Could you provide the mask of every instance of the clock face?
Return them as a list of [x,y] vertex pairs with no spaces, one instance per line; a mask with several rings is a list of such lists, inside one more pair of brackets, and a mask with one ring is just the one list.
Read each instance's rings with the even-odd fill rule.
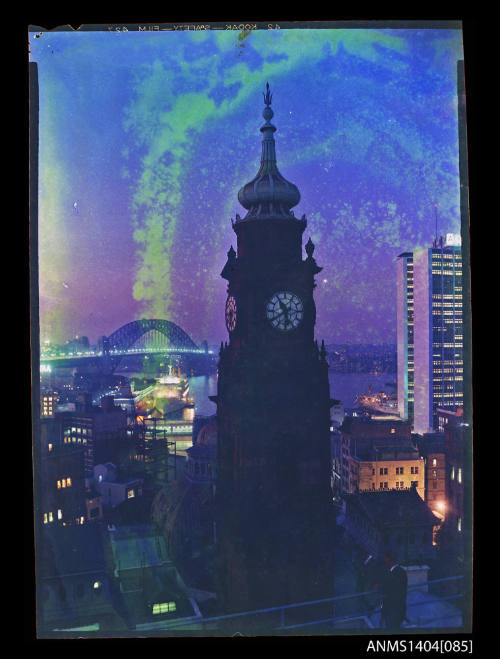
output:
[[233,296],[229,296],[226,302],[225,313],[225,317],[227,329],[231,332],[235,329],[237,317],[237,307],[235,298]]
[[283,331],[287,331],[295,329],[299,325],[303,318],[304,313],[302,300],[297,295],[288,291],[283,292],[278,292],[273,295],[267,303],[266,308],[266,315],[268,320],[274,328]]

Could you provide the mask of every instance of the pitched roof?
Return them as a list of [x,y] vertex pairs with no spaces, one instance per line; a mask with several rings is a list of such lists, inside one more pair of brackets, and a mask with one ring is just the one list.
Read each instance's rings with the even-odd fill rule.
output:
[[415,488],[403,490],[389,490],[362,492],[355,493],[347,496],[348,502],[360,508],[373,523],[378,526],[407,526],[438,525],[440,521],[430,510],[427,505],[421,498]]

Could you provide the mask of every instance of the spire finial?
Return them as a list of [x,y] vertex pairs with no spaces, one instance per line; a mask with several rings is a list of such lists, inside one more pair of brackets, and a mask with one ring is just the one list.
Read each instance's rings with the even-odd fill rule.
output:
[[264,100],[266,106],[270,106],[272,101],[272,93],[270,93],[270,89],[268,81],[266,84],[266,93],[263,92]]
[[272,99],[272,94],[270,91],[269,83],[266,83],[266,93],[263,92],[264,101],[266,106],[263,111],[262,115],[266,121],[266,124],[260,129],[263,130],[267,128],[272,128],[273,132],[276,130],[275,127],[270,124],[270,120],[274,117],[274,113],[271,107],[270,107]]
[[305,250],[309,258],[312,258],[312,256],[314,252],[315,246],[310,237],[305,247]]

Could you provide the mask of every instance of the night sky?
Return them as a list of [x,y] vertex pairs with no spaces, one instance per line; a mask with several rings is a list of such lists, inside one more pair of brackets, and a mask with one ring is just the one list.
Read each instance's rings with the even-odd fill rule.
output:
[[250,32],[52,32],[30,37],[31,60],[39,63],[40,101],[39,257],[41,339],[63,342],[77,334],[89,336],[91,343],[137,317],[166,318],[180,325],[197,343],[206,338],[213,345],[228,338],[223,319],[227,284],[220,276],[230,244],[237,245],[230,218],[245,212],[237,200],[238,189],[256,175],[260,158],[263,97],[266,81],[271,85],[278,167],[285,178],[298,186],[302,199],[293,212],[308,219],[303,244],[310,236],[316,245],[315,258],[324,269],[317,278],[317,338],[328,343],[395,343],[396,321],[396,257],[400,252],[429,244],[435,233],[434,202],[438,203],[439,232],[460,232],[459,204],[456,60],[463,58],[460,30],[306,30],[296,29]]

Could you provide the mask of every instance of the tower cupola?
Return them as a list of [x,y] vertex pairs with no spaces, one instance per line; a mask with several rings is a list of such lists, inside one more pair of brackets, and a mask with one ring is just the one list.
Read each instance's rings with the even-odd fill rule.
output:
[[262,133],[262,151],[260,168],[254,179],[242,187],[237,195],[241,204],[248,212],[244,218],[237,218],[237,223],[255,219],[290,218],[295,217],[290,209],[300,202],[300,194],[298,188],[282,176],[277,167],[274,134],[276,127],[271,123],[274,113],[271,107],[272,96],[268,82],[264,96],[265,107],[262,114],[265,122],[260,129]]

